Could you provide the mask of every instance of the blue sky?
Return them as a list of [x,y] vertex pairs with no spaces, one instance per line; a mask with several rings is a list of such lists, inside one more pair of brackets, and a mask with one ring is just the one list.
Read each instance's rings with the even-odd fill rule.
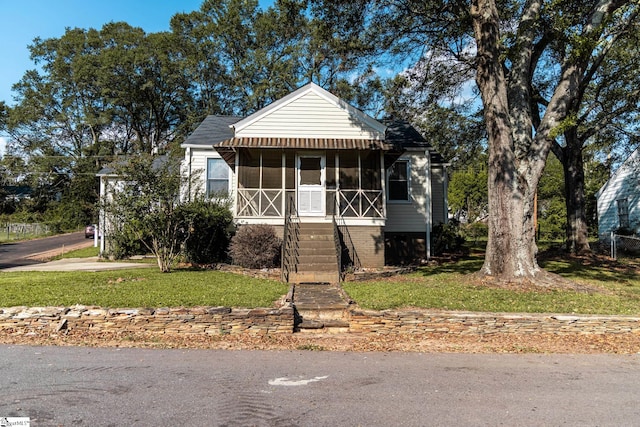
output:
[[26,70],[34,68],[34,64],[30,61],[27,47],[35,37],[47,38],[63,36],[66,28],[99,28],[111,21],[125,21],[132,25],[141,27],[148,32],[168,30],[170,18],[175,14],[181,12],[188,12],[199,9],[203,0],[0,0],[0,15],[2,19],[0,26],[0,99],[12,104],[11,86],[20,80]]
[[[123,21],[142,28],[147,32],[168,31],[170,19],[175,13],[188,12],[199,9],[204,0],[0,0],[0,100],[13,105],[12,85],[18,82],[27,70],[35,68],[29,57],[28,45],[38,36],[43,39],[62,36],[67,28],[100,28],[106,23],[113,21]],[[260,0],[261,5],[271,5],[273,0]],[[0,135],[0,154],[2,154],[4,141]]]

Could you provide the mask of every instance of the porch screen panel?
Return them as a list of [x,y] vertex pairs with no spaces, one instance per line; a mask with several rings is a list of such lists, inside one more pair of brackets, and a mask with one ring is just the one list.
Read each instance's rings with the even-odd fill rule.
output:
[[260,181],[260,154],[258,150],[242,149],[239,152],[238,189],[237,196],[237,215],[243,217],[253,217],[260,215],[260,191],[259,187]]
[[338,200],[339,214],[344,217],[358,217],[360,210],[360,181],[358,165],[358,160],[359,156],[358,152],[345,151],[340,153],[339,158],[339,189]]
[[282,177],[282,154],[280,150],[262,150],[262,180],[261,203],[261,216],[278,216],[282,215],[283,204]]
[[282,189],[282,153],[278,150],[262,150],[262,189]]
[[339,160],[339,185],[342,190],[347,189],[359,189],[358,153],[356,152],[345,151],[340,153]]
[[239,158],[239,172],[238,176],[240,188],[258,189],[260,186],[260,152],[257,150],[241,150]]
[[381,190],[382,186],[380,173],[381,169],[380,160],[380,152],[361,152],[361,185],[363,190]]

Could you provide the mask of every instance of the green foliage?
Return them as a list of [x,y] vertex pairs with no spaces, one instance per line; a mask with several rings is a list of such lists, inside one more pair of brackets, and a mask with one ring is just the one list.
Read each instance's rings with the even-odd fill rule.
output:
[[460,225],[460,231],[465,238],[465,240],[471,240],[475,243],[488,237],[488,227],[486,223],[477,221],[478,222],[474,222]]
[[185,223],[190,231],[183,248],[186,261],[198,264],[209,264],[217,262],[226,261],[227,253],[231,235],[233,230],[233,216],[226,202],[210,201],[199,199],[192,202],[186,203],[181,208]]
[[463,216],[469,221],[473,222],[487,215],[488,205],[487,174],[486,159],[486,155],[481,155],[476,158],[473,164],[469,164],[466,168],[456,169],[452,172],[448,188],[448,198],[449,206],[457,219]]
[[[117,175],[123,179],[110,189],[113,199],[103,201],[103,206],[111,224],[116,228],[115,234],[123,237],[124,242],[130,242],[132,237],[145,246],[147,250],[156,257],[159,268],[164,272],[169,272],[172,264],[179,255],[182,244],[187,238],[189,230],[185,225],[184,216],[181,208],[183,204],[180,198],[181,185],[183,181],[179,169],[179,159],[168,157],[154,157],[141,155],[127,160],[125,163],[116,165]],[[107,230],[107,235],[111,235],[114,230]],[[113,251],[125,251],[115,247]]]
[[589,235],[594,236],[598,236],[597,202],[595,195],[598,190],[606,183],[610,176],[610,168],[603,164],[594,160],[592,161],[585,162],[585,214],[589,231]]
[[136,233],[129,227],[123,227],[118,224],[113,224],[108,233],[108,246],[106,250],[106,255],[110,258],[117,260],[125,259],[135,255],[145,254],[149,252],[150,240],[148,235],[140,235]]
[[456,253],[461,251],[465,242],[465,239],[460,232],[460,227],[458,223],[454,221],[451,221],[446,224],[439,224],[434,226],[431,234],[432,238],[432,251],[434,255],[441,255],[447,253]]
[[246,268],[267,268],[274,267],[278,265],[282,242],[277,236],[273,227],[269,225],[261,224],[250,224],[241,226],[231,240],[230,254],[234,263]]
[[538,187],[538,222],[539,238],[543,240],[561,240],[565,239],[567,222],[565,196],[564,175],[562,165],[555,156],[550,155],[540,180]]

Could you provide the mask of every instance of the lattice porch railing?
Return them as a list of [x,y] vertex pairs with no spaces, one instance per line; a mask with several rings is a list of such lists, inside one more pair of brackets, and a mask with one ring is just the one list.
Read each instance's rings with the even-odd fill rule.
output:
[[[249,218],[262,217],[278,217],[283,218],[285,214],[285,208],[284,204],[285,192],[291,195],[295,192],[291,190],[275,189],[238,189],[236,216]],[[337,190],[337,205],[339,209],[338,215],[345,218],[385,218],[383,190],[355,190]],[[333,205],[336,190],[328,190],[326,196],[328,205]],[[327,209],[327,215],[331,214],[333,209]],[[295,197],[293,197],[291,202],[295,204]]]

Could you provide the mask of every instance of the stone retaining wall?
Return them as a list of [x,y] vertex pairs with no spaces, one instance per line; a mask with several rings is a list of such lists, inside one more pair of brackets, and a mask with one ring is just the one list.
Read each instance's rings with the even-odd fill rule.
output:
[[349,332],[387,334],[401,334],[438,333],[458,335],[476,335],[501,333],[518,334],[548,333],[553,334],[607,334],[640,333],[640,317],[622,316],[572,315],[547,314],[498,313],[449,312],[428,310],[390,310],[384,311],[362,310],[351,310],[349,317]]
[[9,329],[26,333],[47,330],[59,330],[69,329],[96,332],[108,331],[137,332],[220,335],[225,334],[243,334],[260,335],[293,333],[294,312],[292,307],[285,307],[278,309],[259,308],[255,309],[233,309],[225,307],[163,308],[153,309],[107,309],[98,307],[74,306],[72,307],[13,307],[0,309],[0,331]]
[[[294,309],[290,306],[279,308],[233,309],[225,307],[163,308],[153,309],[109,309],[86,306],[68,307],[22,307],[0,308],[0,332],[8,330],[21,333],[69,330],[139,332],[222,335],[227,334],[242,334],[261,335],[294,333]],[[345,316],[349,333],[382,334],[407,334],[438,333],[455,335],[512,334],[548,333],[553,334],[609,334],[640,333],[640,317],[624,316],[494,313],[450,312],[427,310],[392,310],[380,311],[352,309]]]

